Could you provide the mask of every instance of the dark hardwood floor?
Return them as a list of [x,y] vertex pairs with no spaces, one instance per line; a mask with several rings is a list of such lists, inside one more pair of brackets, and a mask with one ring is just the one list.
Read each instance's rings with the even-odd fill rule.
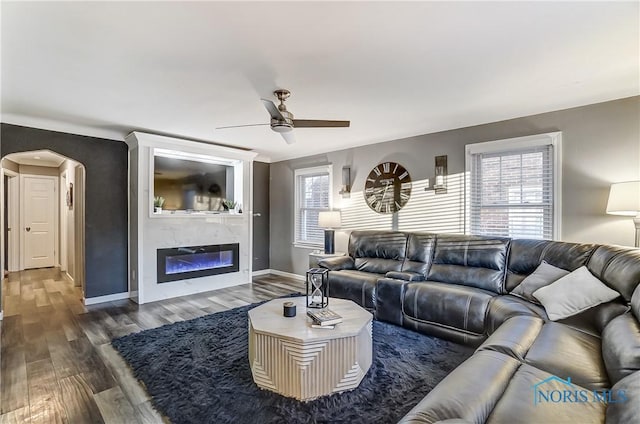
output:
[[257,277],[249,284],[142,305],[125,300],[84,307],[80,292],[55,269],[39,269],[10,274],[3,282],[4,317],[0,331],[0,364],[0,424],[9,423],[157,423],[168,422],[151,407],[150,399],[142,385],[137,382],[126,364],[109,343],[113,338],[178,321],[186,320],[294,292],[304,291],[304,283],[289,278],[271,275]]

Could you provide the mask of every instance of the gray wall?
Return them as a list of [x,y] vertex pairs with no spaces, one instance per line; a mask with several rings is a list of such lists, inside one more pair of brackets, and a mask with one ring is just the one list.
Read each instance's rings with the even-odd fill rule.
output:
[[[368,221],[354,219],[350,210],[363,207],[359,203],[366,176],[373,166],[383,161],[396,161],[406,167],[415,183],[409,204],[424,204],[424,217],[432,223],[426,230],[459,232],[463,230],[464,218],[461,214],[464,197],[456,187],[444,197],[434,196],[420,188],[420,181],[433,176],[435,155],[448,155],[448,165],[451,184],[464,173],[464,146],[468,144],[558,131],[562,131],[562,240],[567,241],[633,245],[634,228],[630,218],[606,215],[605,211],[610,183],[614,182],[640,179],[640,96],[471,127],[401,139],[314,156],[273,163],[271,169],[272,186],[279,189],[271,191],[271,233],[279,235],[271,241],[271,268],[303,275],[307,267],[309,249],[293,247],[294,169],[325,164],[333,164],[333,185],[334,207],[343,209],[343,222],[347,218],[344,230],[360,228],[395,228],[403,218],[404,208],[393,222],[391,217],[372,218]],[[341,170],[344,165],[351,166],[353,186],[351,198],[345,200],[338,195]],[[336,250],[346,250],[347,232],[337,232]],[[445,198],[448,209],[443,212],[433,211]],[[437,219],[450,220],[445,228],[438,228]],[[436,212],[443,214],[432,219]]]
[[252,271],[257,271],[270,268],[270,201],[269,195],[270,189],[270,164],[261,162],[253,161],[253,168],[253,253]]
[[127,280],[127,196],[128,189],[127,166],[127,146],[122,142],[17,126],[2,123],[0,135],[0,157],[12,153],[45,149],[49,149],[83,164],[86,172],[85,223],[85,237],[86,297],[88,298],[128,291]]

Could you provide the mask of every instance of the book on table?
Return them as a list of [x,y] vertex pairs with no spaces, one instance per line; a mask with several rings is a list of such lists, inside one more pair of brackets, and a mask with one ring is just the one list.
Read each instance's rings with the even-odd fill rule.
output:
[[307,315],[312,318],[312,319],[316,325],[325,326],[333,325],[341,323],[343,320],[342,316],[329,309],[323,309],[315,311],[308,310]]

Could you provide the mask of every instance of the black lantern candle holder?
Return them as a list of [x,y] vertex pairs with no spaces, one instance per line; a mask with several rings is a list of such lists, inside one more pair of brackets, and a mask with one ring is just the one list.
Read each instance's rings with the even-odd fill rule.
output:
[[307,271],[306,276],[306,290],[307,308],[324,308],[328,306],[328,270],[321,268],[312,268]]

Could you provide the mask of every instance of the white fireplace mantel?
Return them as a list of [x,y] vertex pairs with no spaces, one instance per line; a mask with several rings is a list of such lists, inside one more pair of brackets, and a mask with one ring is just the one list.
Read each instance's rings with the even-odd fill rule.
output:
[[[133,132],[126,137],[129,153],[130,218],[129,223],[129,283],[131,298],[139,303],[144,303],[217,289],[251,282],[252,186],[252,165],[257,153],[212,144],[138,132]],[[240,177],[236,179],[237,191],[242,193],[241,198],[236,198],[243,206],[243,213],[239,215],[213,214],[170,214],[154,215],[152,210],[153,180],[153,149],[165,149],[220,158],[239,163]],[[177,247],[239,243],[239,272],[160,283],[157,282],[157,249]]]

